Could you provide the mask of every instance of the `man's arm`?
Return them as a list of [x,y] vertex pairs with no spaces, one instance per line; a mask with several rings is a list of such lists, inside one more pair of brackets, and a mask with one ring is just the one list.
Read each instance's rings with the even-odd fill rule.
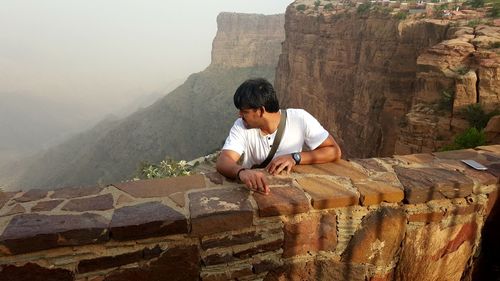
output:
[[218,158],[216,163],[216,167],[217,171],[226,177],[236,179],[239,171],[239,179],[251,190],[265,194],[269,194],[269,187],[267,181],[266,176],[263,172],[247,169],[245,169],[241,166],[236,163],[241,156],[236,152],[231,150],[222,150]]
[[[330,134],[318,147],[311,151],[305,151],[300,153],[301,157],[300,164],[315,164],[331,162],[337,160],[341,158],[341,152],[340,148],[334,139]],[[289,173],[295,164],[295,162],[291,155],[283,155],[273,159],[270,163],[266,168],[268,172],[274,175],[280,174],[284,169]]]

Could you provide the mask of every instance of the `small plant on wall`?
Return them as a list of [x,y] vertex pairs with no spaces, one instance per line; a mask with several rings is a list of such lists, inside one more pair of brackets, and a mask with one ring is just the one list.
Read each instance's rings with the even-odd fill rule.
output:
[[301,5],[297,5],[296,8],[297,10],[302,12],[305,11],[307,6],[304,4],[299,4]]

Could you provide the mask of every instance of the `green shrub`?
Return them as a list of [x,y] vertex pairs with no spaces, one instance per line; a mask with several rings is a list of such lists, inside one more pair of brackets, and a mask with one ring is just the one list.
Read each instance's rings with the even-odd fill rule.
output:
[[452,111],[454,99],[455,98],[455,94],[453,90],[443,90],[441,93],[441,97],[439,101],[438,102],[438,110]]
[[483,22],[479,19],[474,19],[467,22],[467,24],[468,27],[475,27]]
[[486,144],[486,137],[483,131],[472,127],[463,133],[456,136],[454,140],[453,144],[444,147],[439,150],[443,151],[454,150],[461,149],[472,148]]
[[333,4],[331,3],[329,3],[324,6],[324,10],[329,11],[333,10]]
[[500,48],[500,41],[494,41],[496,42],[492,42],[489,44],[489,48],[492,49],[496,48]]
[[365,14],[369,12],[372,6],[373,5],[369,2],[365,3],[363,3],[358,6],[357,11],[358,14]]
[[469,122],[470,126],[479,130],[480,130],[484,129],[491,118],[496,115],[500,114],[500,110],[495,110],[491,112],[488,113],[484,111],[484,110],[480,104],[473,104],[469,105],[464,109],[462,113],[467,121]]
[[495,2],[497,3],[494,3],[490,10],[488,14],[489,16],[495,18],[499,18],[500,16],[500,2]]
[[162,161],[158,164],[153,164],[146,162],[142,162],[139,167],[137,173],[137,178],[142,179],[146,179],[163,178],[181,176],[190,175],[192,170],[193,166],[189,165],[186,161],[176,161],[172,159],[169,159]]
[[483,7],[485,3],[485,1],[483,0],[470,0],[466,2],[466,4],[472,6],[470,7],[476,8]]
[[407,12],[409,11],[400,11],[398,12],[393,16],[397,19],[402,20],[406,19],[409,13]]
[[317,10],[321,3],[321,1],[320,0],[316,0],[314,3],[315,9]]
[[298,11],[305,11],[307,6],[304,4],[299,4],[301,5],[297,5],[296,8]]
[[468,73],[470,69],[466,66],[462,66],[458,67],[456,70],[455,68],[455,72],[456,72],[461,75],[464,75]]

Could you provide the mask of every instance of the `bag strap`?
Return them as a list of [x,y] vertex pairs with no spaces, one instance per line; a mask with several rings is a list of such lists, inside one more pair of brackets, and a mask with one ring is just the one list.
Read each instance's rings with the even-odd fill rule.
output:
[[256,164],[252,166],[252,170],[254,168],[265,168],[270,162],[273,158],[278,148],[282,138],[285,129],[287,116],[287,112],[286,109],[281,111],[281,115],[280,122],[278,126],[275,138],[272,145],[272,148],[267,157],[261,164]]

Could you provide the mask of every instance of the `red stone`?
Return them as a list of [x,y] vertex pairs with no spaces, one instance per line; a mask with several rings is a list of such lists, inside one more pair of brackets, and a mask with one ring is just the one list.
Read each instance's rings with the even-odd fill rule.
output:
[[323,214],[318,214],[315,216],[305,217],[302,221],[295,223],[285,223],[284,228],[284,233],[283,258],[305,254],[310,252],[325,251],[333,251],[337,244],[336,216],[334,211]]
[[37,189],[33,189],[26,192],[21,196],[17,198],[14,199],[15,201],[20,202],[27,202],[34,201],[42,199],[47,196],[48,192],[48,190]]
[[17,192],[4,192],[0,191],[0,210],[15,194],[16,196]]
[[259,210],[259,215],[262,217],[297,214],[309,211],[309,201],[302,190],[292,186],[278,187],[272,187],[270,194],[266,195],[258,193],[253,193],[254,199],[256,200]]
[[160,236],[174,234],[180,234],[188,232],[187,220],[185,216],[173,209],[158,202],[149,202],[131,206],[126,206],[115,210],[110,224],[111,238],[115,240],[126,240]]
[[88,186],[86,187],[67,187],[54,190],[54,193],[49,197],[52,198],[71,199],[80,197],[93,195],[97,194],[102,191],[103,187],[93,186]]
[[249,190],[242,188],[227,188],[194,192],[189,194],[190,203],[189,206],[191,216],[192,232],[193,235],[204,235],[249,227],[253,224],[253,209],[249,201]]
[[362,182],[354,182],[354,186],[357,188],[360,193],[360,201],[363,206],[378,204],[382,202],[386,202],[397,203],[402,201],[404,197],[404,193],[402,189],[384,182],[374,181],[364,181]]
[[446,170],[441,168],[407,168],[396,166],[394,169],[400,181],[404,188],[405,198],[405,202],[412,204],[423,203],[427,202],[431,200],[442,199],[448,198],[449,199],[466,197],[472,193],[473,181],[468,178],[459,172]]
[[438,250],[436,254],[433,257],[434,261],[442,258],[446,255],[455,251],[465,242],[468,241],[473,244],[476,237],[477,229],[477,225],[474,221],[470,223],[464,224],[460,230],[454,238],[450,241],[448,243],[443,249]]
[[237,245],[250,243],[259,241],[264,239],[263,233],[256,233],[256,231],[247,232],[236,234],[232,234],[228,236],[219,237],[215,238],[202,238],[201,243],[201,247],[205,250],[213,248],[232,246]]
[[127,268],[116,270],[111,272],[105,277],[104,281],[122,281],[126,280],[141,281],[154,281],[158,280],[181,281],[199,280],[200,270],[200,260],[198,247],[194,245],[192,246],[179,246],[167,249],[166,251],[162,253],[158,259],[145,264],[138,268]]
[[112,185],[136,198],[166,197],[171,194],[178,192],[185,192],[194,189],[205,188],[206,186],[203,175],[193,175],[191,176],[185,176],[159,179],[143,180],[126,182],[114,184]]
[[342,207],[357,205],[359,202],[359,196],[353,191],[331,180],[318,177],[306,177],[297,179],[297,181],[302,188],[312,197],[312,206],[316,209],[324,209]]
[[25,214],[16,216],[10,221],[0,239],[0,243],[6,246],[11,254],[18,254],[53,248],[60,246],[79,245],[101,242],[109,240],[107,228],[108,224],[108,220],[101,216],[94,214],[84,213],[77,215],[57,215]]
[[5,281],[74,281],[75,274],[69,270],[58,268],[45,268],[33,263],[28,263],[22,266],[8,265],[0,265],[0,280]]
[[373,158],[368,158],[370,159],[355,159],[350,161],[360,165],[364,168],[371,172],[388,172],[386,168],[381,164]]
[[48,211],[50,211],[57,207],[60,203],[64,201],[65,200],[51,200],[47,201],[43,201],[39,202],[34,206],[31,208],[31,212]]
[[62,210],[69,211],[81,212],[88,211],[97,211],[108,210],[113,208],[113,196],[110,194],[106,194],[93,197],[75,199],[71,200],[62,207]]
[[223,184],[224,180],[224,176],[217,172],[209,172],[211,173],[206,173],[205,176],[213,183],[219,185]]
[[364,173],[354,167],[347,161],[341,159],[334,162],[327,163],[323,164],[305,165],[300,165],[294,166],[293,171],[302,174],[328,175],[340,176],[345,177],[355,180],[365,179],[368,177]]
[[342,261],[346,263],[367,263],[379,266],[389,266],[399,249],[404,236],[407,222],[405,212],[399,209],[383,207],[369,214],[363,218],[361,225],[349,242],[348,246],[342,254]]
[[427,213],[417,213],[409,215],[408,221],[412,222],[422,222],[426,223],[439,222],[443,219],[445,215],[444,212],[431,212]]

